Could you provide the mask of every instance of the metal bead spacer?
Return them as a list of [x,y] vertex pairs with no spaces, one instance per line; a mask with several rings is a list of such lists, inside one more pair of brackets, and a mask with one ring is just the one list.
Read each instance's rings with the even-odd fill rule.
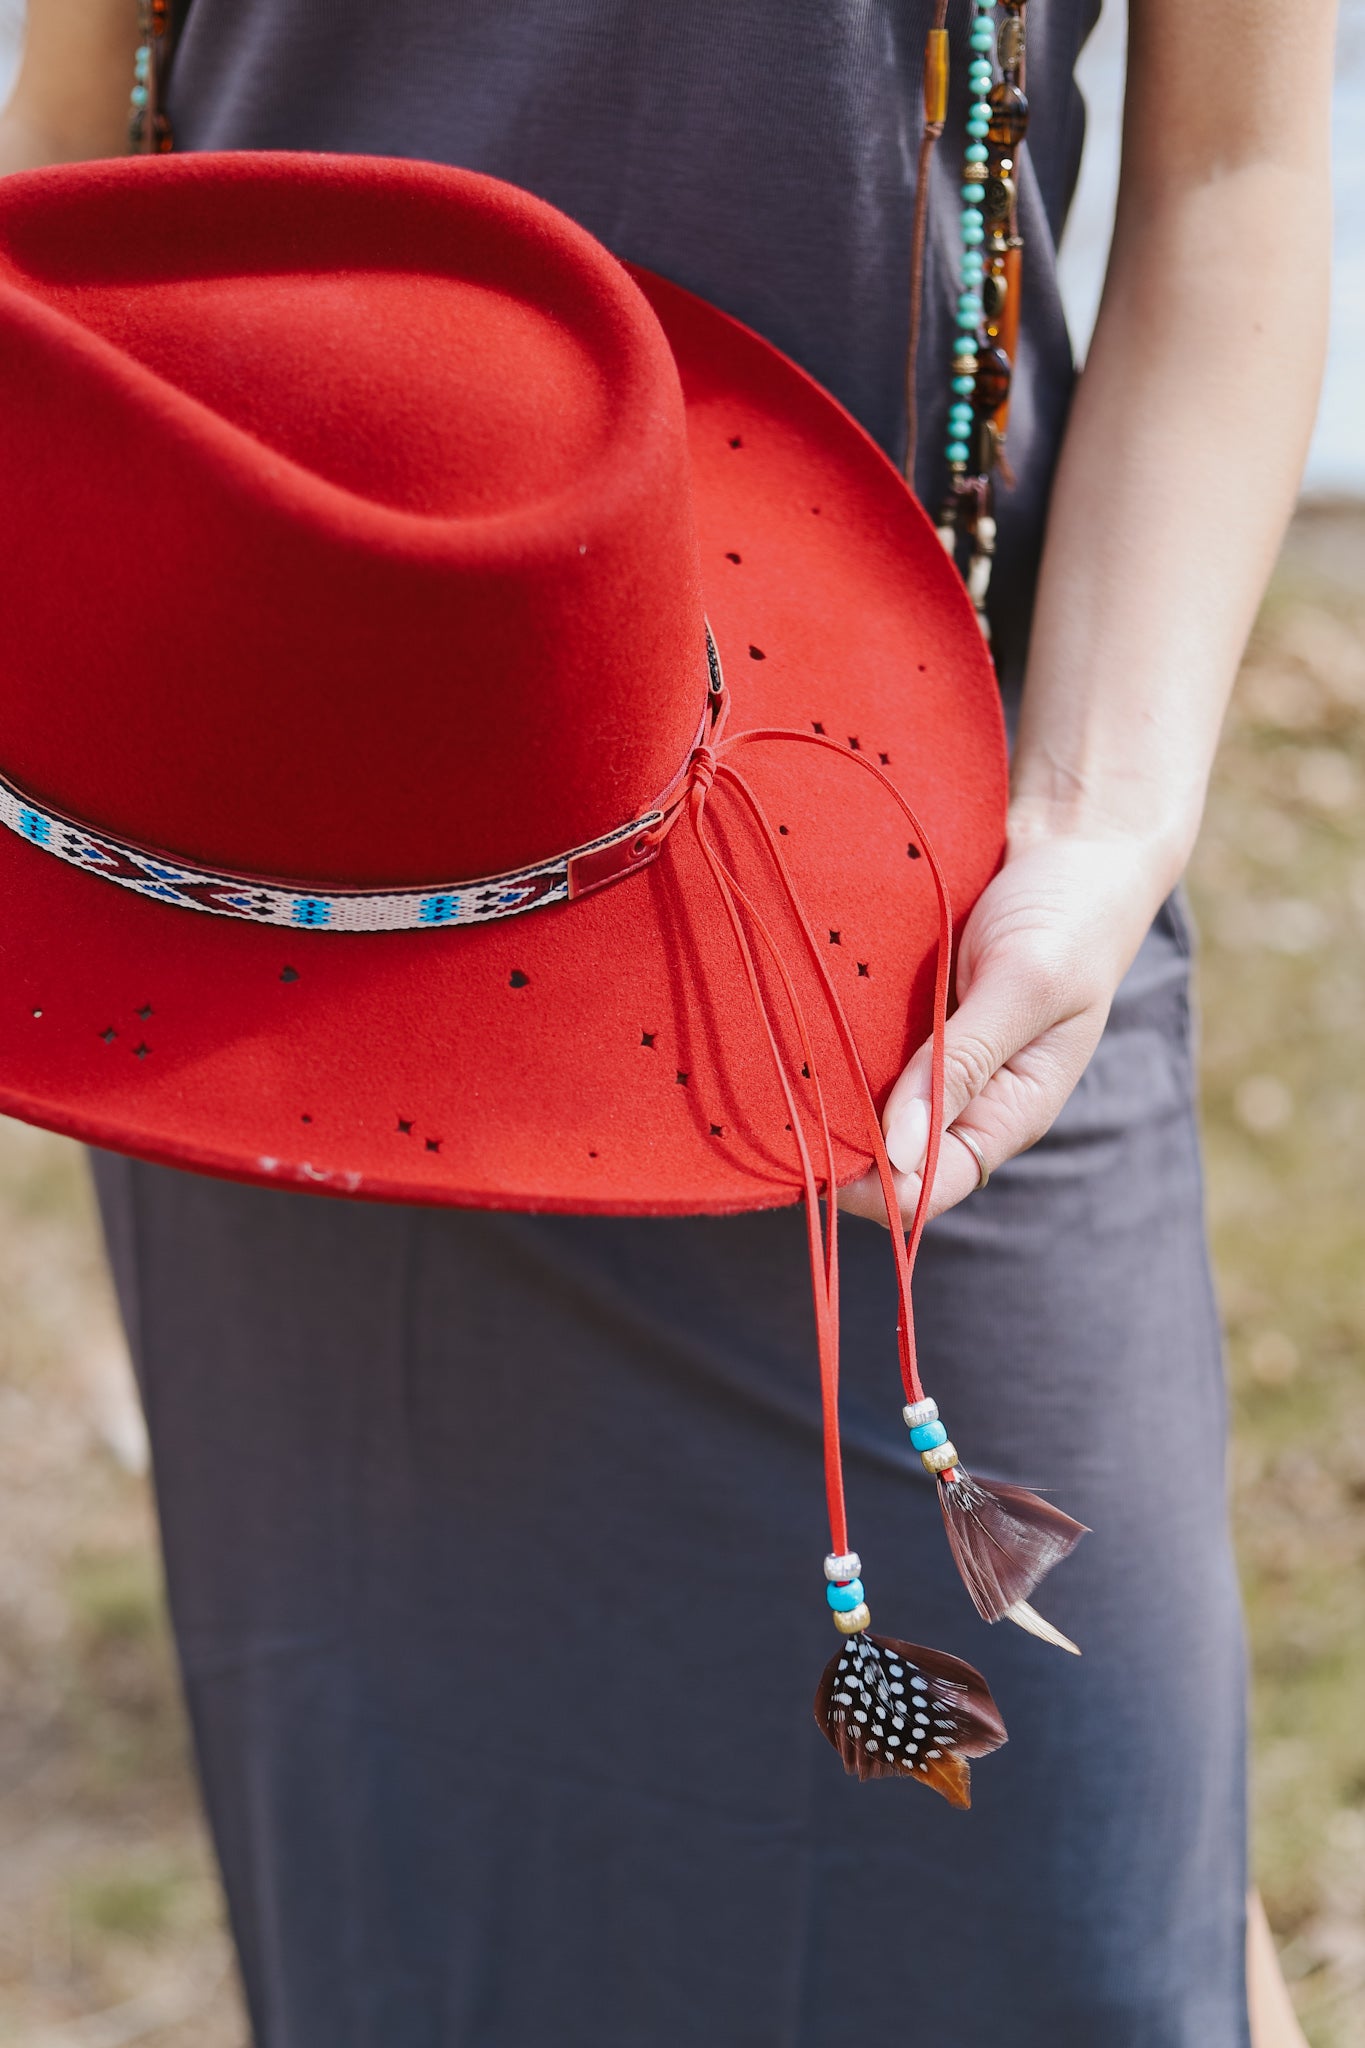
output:
[[824,1575],[830,1583],[848,1582],[860,1578],[862,1569],[861,1560],[857,1553],[851,1553],[827,1556],[824,1562]]
[[863,1631],[870,1625],[871,1617],[869,1608],[865,1602],[846,1612],[834,1612],[832,1616],[836,1629],[843,1635],[852,1635]]
[[948,1441],[941,1445],[921,1453],[922,1464],[929,1473],[937,1476],[957,1466],[959,1462],[958,1455],[952,1442]]
[[939,1419],[938,1404],[931,1398],[926,1397],[914,1403],[906,1405],[902,1412],[907,1428],[914,1428]]

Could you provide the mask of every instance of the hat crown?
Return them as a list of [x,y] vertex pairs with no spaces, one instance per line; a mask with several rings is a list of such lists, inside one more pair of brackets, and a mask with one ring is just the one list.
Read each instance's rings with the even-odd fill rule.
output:
[[493,179],[423,164],[252,154],[106,163],[7,179],[0,195],[0,326],[12,395],[0,431],[2,545],[19,599],[0,620],[6,681],[0,771],[47,803],[122,838],[235,871],[362,887],[472,878],[528,864],[587,842],[638,815],[674,775],[698,726],[708,677],[684,410],[674,361],[652,310],[616,259],[554,209]]

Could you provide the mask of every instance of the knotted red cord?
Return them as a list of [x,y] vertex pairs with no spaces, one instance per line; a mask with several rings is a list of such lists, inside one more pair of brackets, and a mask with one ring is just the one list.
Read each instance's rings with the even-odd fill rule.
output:
[[[919,819],[889,777],[863,755],[849,753],[824,736],[783,728],[752,729],[719,743],[723,698],[713,728],[713,744],[698,747],[692,761],[688,806],[694,834],[724,903],[784,1100],[801,1167],[811,1269],[823,1411],[825,1471],[832,1551],[842,1555],[848,1548],[838,1417],[839,1337],[836,1170],[825,1097],[810,1034],[791,972],[771,931],[717,849],[705,826],[707,797],[717,781],[734,790],[758,828],[818,978],[864,1112],[890,1228],[899,1297],[898,1342],[903,1383],[908,1401],[924,1397],[917,1366],[911,1299],[912,1273],[925,1222],[942,1137],[944,1047],[952,947],[952,914],[943,872]],[[920,1192],[908,1237],[903,1225],[880,1120],[860,1052],[771,825],[753,788],[726,757],[743,745],[779,740],[822,746],[871,773],[896,802],[911,827],[933,879],[940,911],[933,1009],[929,1129]],[[799,1037],[814,1096],[814,1116],[824,1171],[823,1184],[817,1177],[799,1108],[764,994],[745,923],[746,918],[775,966]],[[827,1205],[822,1226],[820,1206],[822,1191]]]

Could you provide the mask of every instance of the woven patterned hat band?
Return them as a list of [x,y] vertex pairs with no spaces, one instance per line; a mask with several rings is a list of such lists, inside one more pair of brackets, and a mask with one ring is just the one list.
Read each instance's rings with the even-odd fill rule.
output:
[[645,812],[601,837],[527,867],[477,879],[394,890],[320,889],[315,885],[244,876],[200,867],[173,855],[129,843],[41,804],[0,775],[0,823],[33,845],[86,872],[158,902],[259,924],[358,933],[388,932],[483,924],[582,896],[649,864],[658,854],[681,808],[696,749],[719,735],[726,701],[718,654],[708,624],[707,639],[710,686],[696,737],[676,775]]

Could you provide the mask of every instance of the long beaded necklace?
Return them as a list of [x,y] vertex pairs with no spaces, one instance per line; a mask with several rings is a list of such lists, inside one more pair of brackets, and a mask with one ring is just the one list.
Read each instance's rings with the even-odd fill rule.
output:
[[164,153],[172,149],[172,136],[164,110],[164,88],[171,50],[173,27],[170,0],[138,0],[139,36],[134,65],[134,82],[130,97],[129,120],[129,145],[132,153]]
[[[1023,243],[1018,224],[1017,153],[1027,131],[1025,0],[973,0],[968,80],[971,93],[964,151],[960,219],[961,253],[946,446],[950,483],[937,523],[939,536],[950,557],[961,564],[983,636],[991,637],[986,609],[995,549],[994,483],[997,474],[1009,481],[1004,445],[1019,325]],[[939,0],[926,48],[924,75],[925,128],[916,199],[908,379],[911,397],[905,473],[911,480],[915,449],[914,379],[919,327],[930,157],[944,126],[948,89],[947,0]]]
[[[965,543],[967,586],[984,635],[989,638],[986,604],[995,548],[994,478],[1002,468],[1013,366],[1018,339],[1023,242],[1018,227],[1017,155],[1029,122],[1025,89],[1025,0],[1005,0],[997,30],[995,0],[974,0],[969,81],[972,93],[963,170],[961,226],[962,251],[948,440],[949,490],[939,520],[940,537],[954,558]],[[992,49],[998,58],[1000,77],[993,76]]]

